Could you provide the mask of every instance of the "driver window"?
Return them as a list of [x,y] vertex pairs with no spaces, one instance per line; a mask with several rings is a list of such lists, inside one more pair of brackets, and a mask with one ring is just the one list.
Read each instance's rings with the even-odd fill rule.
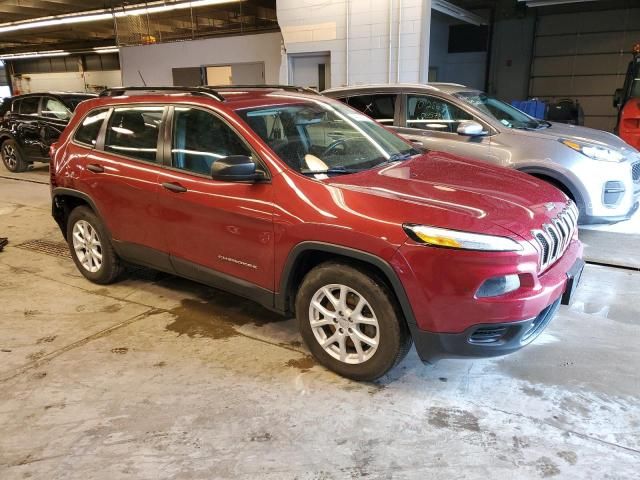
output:
[[419,95],[408,95],[407,100],[407,127],[450,133],[456,133],[459,123],[465,120],[473,120],[472,116],[461,109],[450,103],[435,97]]
[[194,108],[175,107],[173,125],[173,137],[171,154],[173,167],[199,174],[210,175],[213,163],[218,159],[232,155],[240,155],[251,156],[251,151],[231,128],[226,123],[216,116],[206,111]]
[[42,116],[53,118],[61,120],[69,120],[71,117],[71,113],[67,107],[63,103],[58,100],[54,98],[49,97],[45,97],[45,101],[42,110]]

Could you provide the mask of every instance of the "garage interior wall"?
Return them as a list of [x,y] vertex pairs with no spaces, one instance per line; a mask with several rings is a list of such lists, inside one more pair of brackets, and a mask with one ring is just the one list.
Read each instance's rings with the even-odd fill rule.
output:
[[289,70],[293,62],[289,61],[292,55],[299,57],[304,54],[329,54],[330,87],[368,83],[411,82],[426,82],[428,73],[429,37],[431,10],[431,0],[277,0],[277,16],[284,40],[285,51],[279,81],[286,84],[293,76]]
[[129,47],[121,47],[120,54],[123,85],[134,86],[144,86],[143,79],[148,85],[167,86],[173,85],[172,68],[199,67],[209,65],[231,64],[249,62],[264,62],[265,83],[278,83],[280,70],[282,37],[279,32],[272,33],[212,38],[200,40]]
[[[487,51],[457,53],[449,53],[448,50],[450,26],[462,24],[460,21],[433,10],[431,20],[429,66],[434,72],[435,80],[431,81],[461,83],[467,86],[485,90]],[[485,16],[485,12],[473,12]]]
[[622,86],[627,65],[631,58],[631,47],[640,40],[640,8],[630,8],[611,10],[584,11],[583,6],[574,12],[557,14],[539,14],[536,27],[534,55],[529,86],[529,96],[545,99],[576,98],[584,109],[586,126],[611,131],[615,125],[617,112],[611,104],[614,90]]

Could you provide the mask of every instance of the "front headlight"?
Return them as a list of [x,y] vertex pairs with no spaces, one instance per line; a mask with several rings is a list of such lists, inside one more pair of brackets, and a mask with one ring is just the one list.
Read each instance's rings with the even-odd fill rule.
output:
[[496,236],[465,232],[429,226],[412,224],[404,224],[403,227],[408,236],[417,242],[434,246],[459,249],[489,251],[517,251],[522,250],[522,246],[518,242],[506,237]]
[[561,139],[560,142],[564,145],[594,160],[613,162],[622,162],[625,158],[623,154],[615,150],[591,144],[573,141],[574,140]]

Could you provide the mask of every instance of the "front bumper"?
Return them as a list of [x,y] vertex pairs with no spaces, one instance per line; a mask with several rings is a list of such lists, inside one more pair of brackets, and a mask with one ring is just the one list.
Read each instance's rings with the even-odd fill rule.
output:
[[479,357],[491,357],[505,355],[518,350],[533,341],[546,327],[554,317],[561,302],[560,297],[544,309],[534,318],[522,321],[492,324],[480,324],[469,327],[463,333],[435,333],[413,328],[411,332],[416,349],[422,361],[428,363],[434,363],[444,358]]
[[[414,319],[408,322],[418,353],[423,361],[432,362],[444,357],[490,356],[503,355],[519,349],[534,339],[552,319],[560,303],[566,303],[568,295],[574,290],[584,263],[581,258],[583,246],[575,237],[561,258],[540,275],[537,271],[537,254],[533,248],[520,252],[508,252],[492,254],[467,251],[458,251],[407,244],[399,249],[393,266],[400,275],[411,306]],[[478,298],[474,295],[480,284],[488,277],[518,273],[522,284],[518,290],[496,297]]]

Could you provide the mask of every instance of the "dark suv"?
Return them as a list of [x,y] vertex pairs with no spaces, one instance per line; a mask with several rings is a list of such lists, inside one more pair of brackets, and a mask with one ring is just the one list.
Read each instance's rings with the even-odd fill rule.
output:
[[79,271],[91,281],[107,285],[119,276],[123,260],[148,266],[233,292],[286,315],[295,314],[306,346],[322,364],[347,377],[369,381],[385,373],[403,358],[413,342],[425,362],[448,356],[491,356],[512,352],[531,342],[549,323],[561,303],[568,303],[580,276],[582,246],[577,237],[577,208],[562,192],[532,176],[439,152],[424,153],[361,113],[336,100],[290,88],[166,89],[152,91],[118,90],[81,104],[52,152],[51,179],[54,218],[60,226]]
[[57,140],[71,118],[72,114],[79,102],[95,97],[95,95],[78,93],[34,93],[7,98],[0,106],[0,154],[6,168],[13,172],[21,172],[25,170],[35,161],[49,162],[49,146]]

